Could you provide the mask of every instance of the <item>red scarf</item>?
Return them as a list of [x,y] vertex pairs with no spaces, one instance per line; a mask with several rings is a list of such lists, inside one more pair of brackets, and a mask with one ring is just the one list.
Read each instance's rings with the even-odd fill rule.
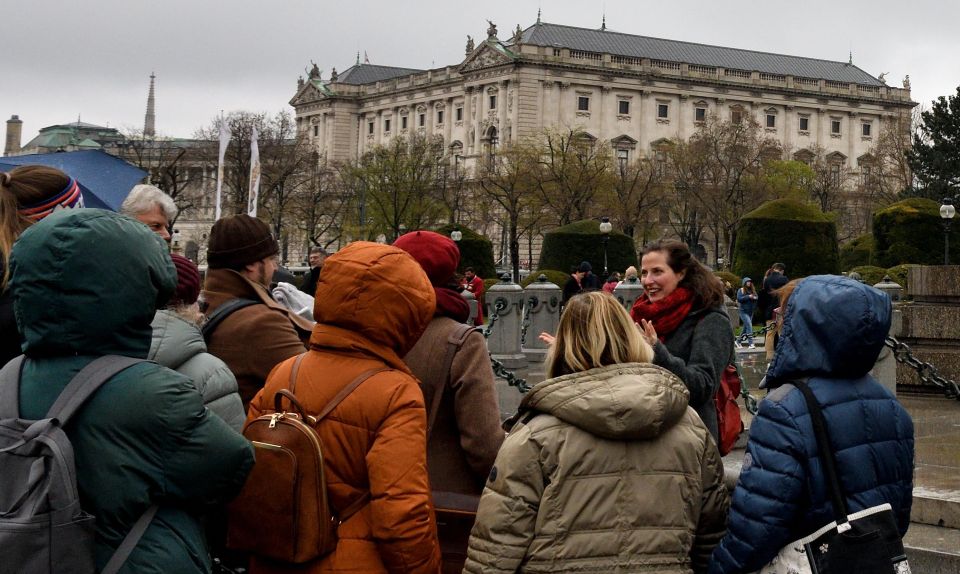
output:
[[692,291],[685,287],[677,287],[671,294],[655,302],[650,301],[646,294],[641,295],[635,302],[630,314],[634,321],[639,324],[642,318],[652,323],[661,341],[668,335],[674,331],[687,316],[692,309],[694,296]]

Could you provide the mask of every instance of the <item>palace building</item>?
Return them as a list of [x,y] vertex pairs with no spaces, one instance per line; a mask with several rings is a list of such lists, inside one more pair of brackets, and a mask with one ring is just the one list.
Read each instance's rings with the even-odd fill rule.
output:
[[766,133],[781,142],[786,158],[811,162],[811,149],[822,149],[831,164],[856,174],[869,171],[870,151],[885,121],[908,115],[915,103],[910,99],[909,76],[898,88],[848,62],[826,60],[654,38],[611,31],[537,22],[503,41],[491,22],[486,39],[475,43],[469,36],[462,61],[441,68],[421,70],[357,63],[338,74],[335,69],[326,80],[315,66],[291,100],[300,133],[305,133],[329,162],[353,159],[392,138],[416,133],[441,136],[450,156],[469,169],[499,145],[550,128],[577,127],[612,146],[618,159],[629,160],[654,153],[658,143],[673,138],[688,139],[709,114],[735,122],[747,117],[755,119]]

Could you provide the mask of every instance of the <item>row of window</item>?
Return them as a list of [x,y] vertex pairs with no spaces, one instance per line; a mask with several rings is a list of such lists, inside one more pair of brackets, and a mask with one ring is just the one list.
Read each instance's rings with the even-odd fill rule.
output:
[[[666,120],[670,119],[670,103],[658,102],[656,108],[656,118]],[[577,111],[590,111],[590,96],[579,95],[577,99]],[[708,111],[707,107],[698,105],[694,109],[694,121],[699,122],[705,122]],[[618,102],[618,115],[630,115],[631,101],[621,98]],[[777,113],[766,113],[764,127],[773,129],[777,128]],[[735,108],[731,110],[731,123],[740,124],[743,120],[745,111]],[[861,136],[866,137],[872,137],[872,122],[864,121],[861,124]],[[838,119],[831,119],[831,134],[841,134],[842,122]],[[798,128],[803,132],[809,131],[809,116],[800,116]]]
[[[436,110],[436,125],[443,125],[445,118],[444,110]],[[392,128],[392,118],[383,118],[383,132],[391,132]],[[459,106],[454,109],[455,121],[459,122],[463,120],[463,107]],[[424,127],[426,124],[426,113],[419,113],[417,116],[417,127]],[[408,129],[408,117],[405,115],[400,115],[400,130]],[[367,126],[369,136],[375,133],[375,121],[368,121]],[[492,99],[497,96],[491,96]],[[315,135],[317,135],[315,126]]]

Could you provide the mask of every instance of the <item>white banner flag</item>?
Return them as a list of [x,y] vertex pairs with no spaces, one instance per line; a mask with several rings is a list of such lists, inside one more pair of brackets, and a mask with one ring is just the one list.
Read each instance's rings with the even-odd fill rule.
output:
[[230,140],[232,136],[228,123],[221,116],[219,150],[217,176],[215,215],[215,221],[220,219],[221,215],[221,207],[222,187],[224,176],[224,164],[225,154]]
[[256,217],[257,213],[258,195],[261,176],[261,167],[258,146],[258,132],[255,126],[251,135],[251,157],[250,161],[251,165],[249,178],[250,186],[248,196],[248,215],[252,217]]

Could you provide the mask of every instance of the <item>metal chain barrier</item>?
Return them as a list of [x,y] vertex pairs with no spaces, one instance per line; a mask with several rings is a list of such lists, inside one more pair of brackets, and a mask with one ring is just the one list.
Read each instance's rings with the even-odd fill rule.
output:
[[497,298],[495,302],[493,311],[490,316],[490,320],[486,327],[482,331],[484,337],[489,338],[494,325],[499,318],[499,312],[505,310],[507,307],[507,303],[505,299],[501,298]]
[[538,305],[539,299],[535,296],[531,296],[527,299],[525,307],[526,307],[522,321],[521,338],[521,347],[525,346],[525,339],[527,331],[531,323],[530,317],[532,312],[532,309]]
[[745,380],[740,371],[739,364],[737,367],[737,372],[740,382],[741,389],[740,394],[744,402],[745,407],[751,415],[756,415],[758,411],[758,400],[750,392]]
[[[493,371],[496,376],[507,381],[508,385],[516,388],[519,392],[524,393],[530,390],[531,386],[527,383],[525,379],[518,377],[504,366],[503,363],[495,359],[490,354],[490,359]],[[493,327],[499,318],[499,313],[508,307],[506,300],[501,297],[496,299],[494,303],[494,307],[488,324],[481,332],[485,338],[489,338],[492,332]]]
[[953,380],[944,378],[933,365],[914,357],[909,346],[893,337],[888,336],[885,340],[885,346],[891,349],[897,362],[902,363],[916,370],[921,382],[932,384],[940,388],[948,399],[960,400],[960,385]]

